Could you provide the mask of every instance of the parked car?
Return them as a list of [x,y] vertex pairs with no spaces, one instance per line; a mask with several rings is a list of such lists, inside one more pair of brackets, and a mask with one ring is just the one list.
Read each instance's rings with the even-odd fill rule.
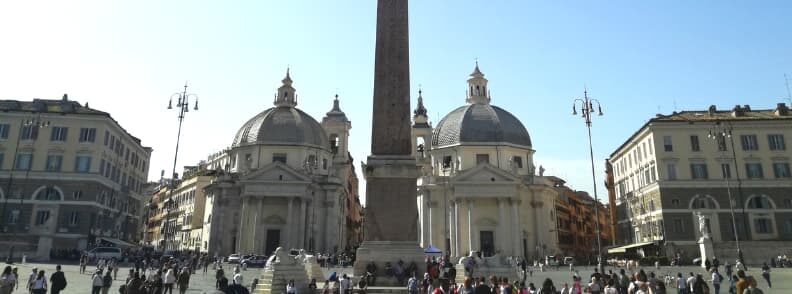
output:
[[573,257],[567,256],[565,258],[564,256],[563,263],[564,265],[568,265],[574,262],[575,261]]
[[265,267],[267,261],[267,257],[262,255],[253,255],[242,259],[240,263],[244,266],[249,267]]
[[85,252],[88,257],[92,259],[114,259],[119,261],[122,260],[122,253],[120,248],[114,247],[97,247],[92,249]]
[[241,257],[240,254],[233,254],[229,255],[226,261],[228,263],[238,263],[241,261]]

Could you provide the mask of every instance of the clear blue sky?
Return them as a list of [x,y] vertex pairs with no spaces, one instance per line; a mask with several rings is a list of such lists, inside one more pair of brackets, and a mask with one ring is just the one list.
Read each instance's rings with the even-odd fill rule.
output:
[[[572,99],[582,95],[584,84],[603,105],[605,116],[596,118],[593,129],[596,167],[603,170],[603,159],[656,112],[669,113],[675,109],[704,109],[712,103],[723,109],[738,104],[750,104],[755,108],[771,108],[778,102],[787,102],[783,74],[792,72],[790,22],[792,3],[783,1],[536,1],[410,1],[411,75],[413,99],[421,83],[432,122],[464,103],[465,81],[477,57],[489,81],[494,103],[514,113],[527,127],[536,150],[535,162],[578,189],[591,190],[585,129],[582,119],[570,115]],[[338,91],[342,108],[352,121],[351,151],[357,163],[369,154],[376,1],[7,1],[0,3],[0,99],[58,98],[64,93],[81,102],[111,113],[124,127],[154,149],[149,180],[158,179],[160,169],[171,170],[176,130],[176,112],[165,110],[169,96],[189,80],[192,92],[199,94],[201,111],[188,113],[183,130],[179,166],[190,165],[229,145],[238,128],[250,117],[271,106],[272,96],[290,64],[301,108],[319,120],[331,106],[332,96]]]

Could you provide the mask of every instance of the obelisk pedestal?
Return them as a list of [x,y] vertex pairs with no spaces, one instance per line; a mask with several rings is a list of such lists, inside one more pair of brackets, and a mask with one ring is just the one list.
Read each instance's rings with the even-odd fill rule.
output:
[[[402,261],[404,270],[414,263],[417,275],[423,275],[423,252],[418,244],[418,215],[416,203],[416,181],[419,175],[419,169],[411,151],[409,55],[408,16],[408,0],[378,0],[375,54],[374,92],[373,99],[371,153],[363,170],[366,180],[366,206],[364,220],[364,240],[357,252],[354,273],[356,279],[363,277],[369,264],[374,262],[378,268],[376,286],[398,286],[396,279],[385,277],[385,262],[390,263],[396,269],[398,261]],[[403,282],[412,274],[405,270]]]

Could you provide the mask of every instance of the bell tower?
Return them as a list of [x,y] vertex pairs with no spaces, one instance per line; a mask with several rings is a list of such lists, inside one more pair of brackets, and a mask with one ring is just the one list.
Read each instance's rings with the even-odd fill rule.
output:
[[336,94],[333,101],[333,107],[322,120],[322,125],[327,133],[333,155],[333,161],[342,163],[349,160],[348,151],[348,144],[349,132],[351,128],[351,123],[348,119],[345,114],[340,108],[338,94]]
[[479,66],[477,60],[476,62],[474,70],[470,75],[470,77],[467,81],[468,85],[466,102],[469,104],[489,104],[490,100],[489,93],[487,87],[488,80],[484,78],[484,74],[480,71]]

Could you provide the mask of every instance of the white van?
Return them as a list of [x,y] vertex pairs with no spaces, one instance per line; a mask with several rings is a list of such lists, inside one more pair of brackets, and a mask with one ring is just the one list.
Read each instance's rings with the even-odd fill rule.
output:
[[114,247],[96,247],[86,252],[87,256],[92,259],[111,259],[113,258],[118,261],[121,261],[122,257],[122,253],[120,248]]

